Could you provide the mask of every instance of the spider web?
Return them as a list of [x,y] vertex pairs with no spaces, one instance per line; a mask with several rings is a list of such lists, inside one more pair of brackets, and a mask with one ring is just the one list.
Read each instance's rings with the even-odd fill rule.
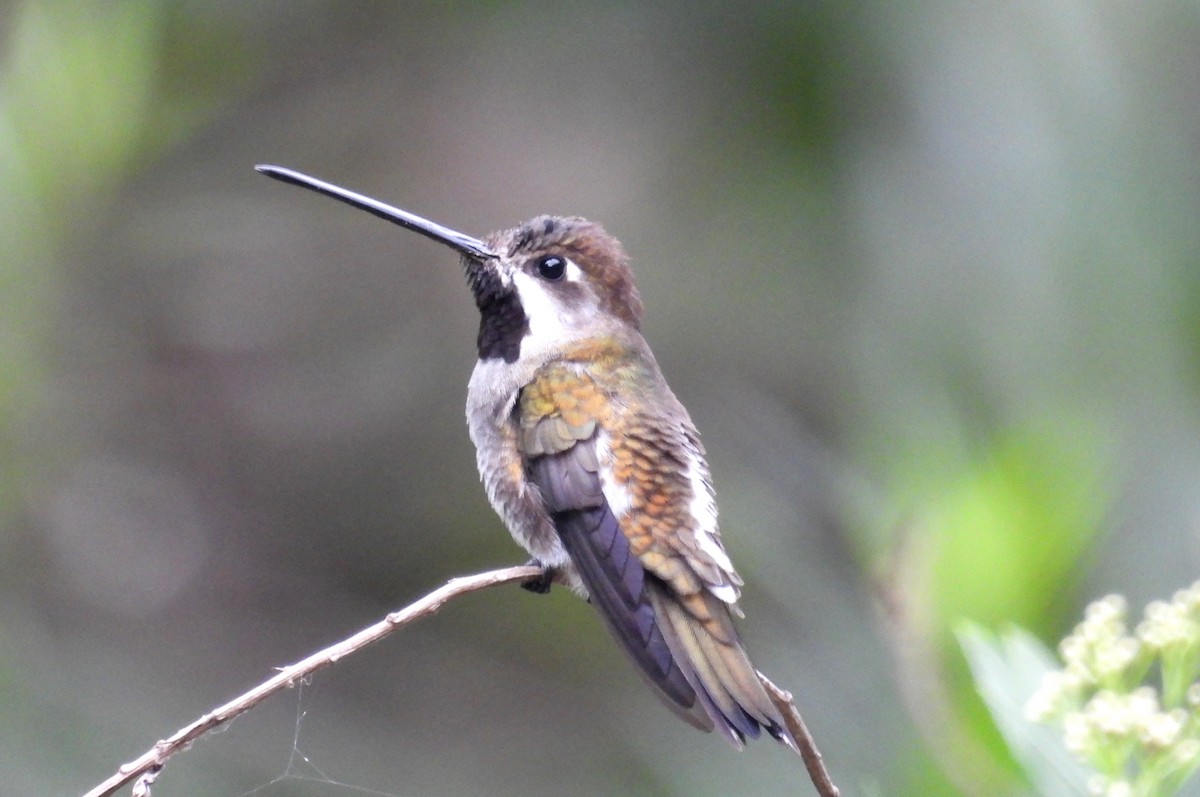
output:
[[[291,747],[282,773],[263,784],[242,793],[239,797],[265,797],[278,793],[294,797],[297,793],[295,786],[305,787],[302,793],[318,795],[363,795],[367,797],[401,797],[397,794],[364,787],[330,777],[302,747],[303,728],[308,714],[308,705],[311,700],[310,692],[314,690],[310,675],[300,680],[296,688],[296,707]],[[287,784],[286,788],[280,784]]]

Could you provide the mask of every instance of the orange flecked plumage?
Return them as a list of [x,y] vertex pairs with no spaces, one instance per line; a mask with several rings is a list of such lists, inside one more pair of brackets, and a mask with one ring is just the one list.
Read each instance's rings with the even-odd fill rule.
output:
[[[640,378],[643,365],[616,341],[600,337],[568,353],[564,360],[545,366],[521,392],[517,410],[521,432],[519,442],[526,457],[562,452],[582,442],[593,446],[601,433],[606,441],[598,463],[614,487],[624,495],[618,520],[632,552],[646,570],[665,582],[684,599],[705,591],[705,587],[740,582],[734,574],[728,573],[697,547],[691,506],[693,486],[685,471],[687,435],[685,428],[663,428],[663,420],[654,413],[655,405],[633,405],[620,397],[632,395],[627,386]],[[700,599],[684,600],[685,609],[719,639],[729,639],[732,632],[727,610],[713,611],[722,603]],[[586,372],[572,364],[576,356],[591,360]]]

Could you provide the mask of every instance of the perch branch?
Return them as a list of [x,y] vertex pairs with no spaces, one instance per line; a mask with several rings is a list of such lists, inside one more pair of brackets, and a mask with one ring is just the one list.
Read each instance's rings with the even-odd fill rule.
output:
[[756,672],[774,705],[781,711],[786,725],[796,742],[812,783],[821,797],[840,797],[840,791],[833,783],[824,764],[823,759],[794,702],[793,697],[790,693],[779,688],[761,672]]
[[[447,584],[346,639],[279,670],[273,677],[188,724],[135,759],[124,764],[110,777],[86,793],[83,797],[109,797],[125,785],[132,783],[131,797],[148,797],[151,785],[171,757],[189,747],[196,740],[256,706],[274,693],[293,687],[309,676],[335,663],[343,657],[380,640],[413,621],[434,613],[455,597],[490,587],[535,578],[543,574],[537,566],[521,565],[452,579]],[[757,673],[770,697],[782,713],[789,730],[795,738],[811,779],[820,797],[839,797],[839,792],[830,779],[817,749],[789,693],[782,690],[763,675]]]
[[149,786],[167,761],[194,741],[254,707],[271,695],[284,689],[291,688],[304,678],[333,664],[343,657],[384,638],[396,630],[419,618],[435,613],[449,600],[460,595],[490,587],[541,576],[541,568],[526,565],[501,569],[454,579],[428,595],[344,640],[315,653],[296,663],[280,669],[275,676],[183,727],[137,758],[121,766],[115,774],[86,793],[83,797],[108,797],[128,783],[135,781],[131,797],[140,797],[149,793]]

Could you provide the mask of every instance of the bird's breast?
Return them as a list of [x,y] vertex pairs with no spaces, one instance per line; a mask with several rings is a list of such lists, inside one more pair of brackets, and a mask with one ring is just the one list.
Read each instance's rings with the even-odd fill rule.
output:
[[[509,364],[488,358],[477,363],[468,388],[467,417],[469,435],[476,448],[477,467],[489,501],[516,541],[545,565],[570,571],[570,561],[536,490],[528,483],[525,461],[518,444],[519,427],[513,411],[523,387],[533,379],[532,368],[527,371],[519,364]],[[567,581],[574,587],[576,580],[566,571]]]

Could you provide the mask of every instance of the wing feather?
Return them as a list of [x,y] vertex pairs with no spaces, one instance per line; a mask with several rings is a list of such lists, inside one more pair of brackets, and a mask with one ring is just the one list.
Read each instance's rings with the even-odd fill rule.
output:
[[740,581],[721,546],[707,470],[697,436],[681,407],[677,425],[637,416],[627,405],[598,419],[583,410],[605,405],[595,400],[601,388],[576,372],[562,367],[527,387],[519,409],[520,437],[529,481],[536,488],[580,580],[607,627],[660,698],[679,716],[700,729],[717,728],[739,750],[746,739],[759,737],[762,728],[783,741],[790,741],[780,715],[771,703],[737,637],[731,617]]
[[[591,444],[584,442],[556,454],[541,457],[530,464],[530,480],[538,486],[560,537],[588,592],[610,631],[650,682],[672,703],[686,712],[695,705],[695,693],[674,660],[670,649],[660,629],[646,589],[646,573],[639,560],[631,554],[629,542],[600,492],[599,478],[584,467],[588,456],[578,454],[577,449]],[[585,489],[566,489],[563,484],[577,484],[586,478],[591,480]]]

